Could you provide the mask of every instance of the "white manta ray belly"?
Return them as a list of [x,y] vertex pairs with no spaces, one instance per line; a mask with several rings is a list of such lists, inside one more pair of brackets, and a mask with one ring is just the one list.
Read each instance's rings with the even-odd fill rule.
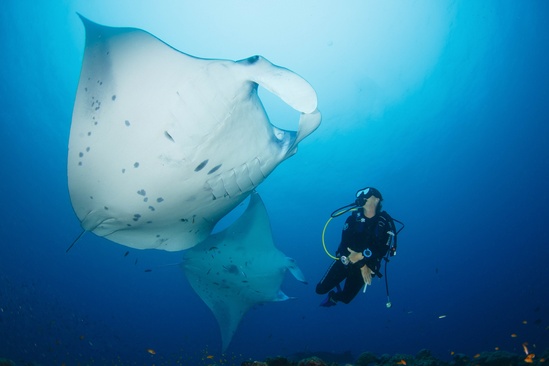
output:
[[[258,56],[239,61],[200,59],[177,51],[145,31],[132,28],[112,28],[99,25],[83,18],[86,30],[86,43],[81,74],[74,106],[68,151],[68,183],[72,205],[84,229],[126,246],[142,249],[153,248],[173,251],[191,248],[209,235],[216,222],[248,196],[282,161],[295,153],[299,142],[315,130],[320,122],[316,94],[310,85],[299,76]],[[301,113],[298,132],[284,131],[272,126],[257,94],[258,84],[272,92]]]

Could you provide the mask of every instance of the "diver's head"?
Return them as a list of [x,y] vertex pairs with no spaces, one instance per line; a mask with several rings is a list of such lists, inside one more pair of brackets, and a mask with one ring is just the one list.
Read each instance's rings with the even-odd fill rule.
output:
[[380,191],[375,188],[371,187],[366,187],[356,192],[356,199],[355,204],[360,207],[364,207],[368,202],[368,204],[375,203],[376,205],[376,213],[379,213],[381,211],[382,205],[381,203],[383,199]]

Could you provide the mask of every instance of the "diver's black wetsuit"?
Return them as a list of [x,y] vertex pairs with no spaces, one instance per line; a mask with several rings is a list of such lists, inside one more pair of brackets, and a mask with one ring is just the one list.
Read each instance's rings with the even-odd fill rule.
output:
[[357,295],[364,283],[360,268],[366,264],[377,275],[381,277],[380,271],[381,260],[386,254],[389,248],[390,238],[388,232],[394,230],[394,223],[390,216],[384,211],[371,218],[364,217],[363,209],[359,209],[351,214],[347,219],[342,232],[342,239],[336,254],[338,257],[343,256],[348,256],[350,253],[347,248],[351,248],[355,252],[362,252],[367,249],[371,250],[372,254],[369,258],[365,258],[353,264],[344,265],[341,260],[335,260],[329,268],[326,274],[318,284],[316,288],[316,293],[321,294],[326,294],[345,279],[345,284],[342,291],[334,293],[331,297],[334,301],[341,301],[347,304]]

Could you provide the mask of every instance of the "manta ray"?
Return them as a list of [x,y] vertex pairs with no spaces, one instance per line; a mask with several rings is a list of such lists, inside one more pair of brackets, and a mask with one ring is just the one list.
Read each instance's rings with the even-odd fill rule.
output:
[[[73,208],[84,230],[126,246],[141,249],[158,249],[173,251],[188,249],[207,238],[218,221],[241,202],[284,160],[296,153],[298,143],[319,126],[321,117],[317,109],[317,96],[310,84],[292,71],[273,64],[261,56],[254,56],[238,61],[198,58],[176,50],[144,30],[103,26],[81,17],[86,31],[85,51],[74,106],[69,140],[67,169],[69,192]],[[286,131],[272,125],[257,93],[258,85],[270,91],[300,113],[298,131]]]
[[212,311],[220,327],[222,338],[222,350],[226,350],[244,314],[254,305],[274,301],[283,301],[290,298],[279,289],[287,269],[300,281],[306,283],[305,278],[293,259],[286,256],[274,246],[268,215],[263,202],[255,191],[250,197],[250,201],[246,210],[234,223],[221,232],[211,235],[204,241],[192,248],[185,251],[182,267],[191,286]]

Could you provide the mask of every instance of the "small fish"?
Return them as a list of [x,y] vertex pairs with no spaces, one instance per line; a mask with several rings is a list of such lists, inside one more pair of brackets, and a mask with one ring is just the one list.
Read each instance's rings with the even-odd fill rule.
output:
[[532,354],[529,354],[525,357],[524,362],[527,363],[533,363],[533,359],[535,356],[535,355],[531,353]]
[[[527,357],[525,357],[527,358],[523,360],[526,362],[529,362],[525,360],[529,357],[527,356],[534,355],[528,351],[528,342],[524,342],[522,345],[523,350],[524,348],[524,353],[525,353]],[[532,356],[530,359],[534,358],[534,356]],[[535,348],[535,345],[534,346]]]
[[401,360],[395,364],[399,365],[407,365],[406,361],[403,359]]
[[440,319],[442,319],[446,317],[446,315],[441,315],[437,317]]
[[124,255],[124,257],[128,256],[129,255],[129,251],[126,251]]
[[144,272],[152,272],[152,269],[145,269]]
[[518,337],[517,334],[513,333],[514,334],[511,334],[512,339],[513,338],[517,338]]
[[205,357],[208,359],[212,359],[215,357],[213,355],[209,355]]
[[153,349],[150,348],[146,350],[149,354],[154,355],[156,354],[156,351]]

